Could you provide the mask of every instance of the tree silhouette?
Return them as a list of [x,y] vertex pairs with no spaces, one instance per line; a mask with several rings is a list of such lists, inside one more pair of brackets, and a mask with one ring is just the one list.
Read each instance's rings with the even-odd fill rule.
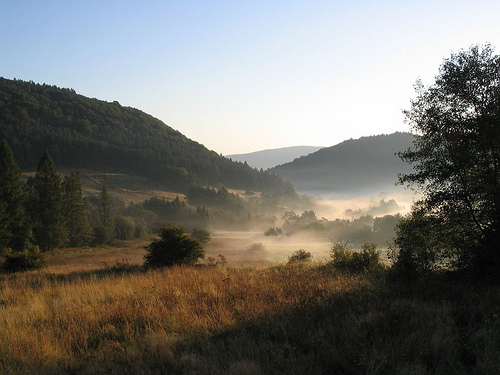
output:
[[[425,251],[435,251],[443,254],[438,260],[442,266],[458,268],[474,268],[478,274],[490,274],[500,269],[500,55],[495,55],[491,45],[473,46],[468,50],[453,54],[441,66],[435,83],[429,87],[417,83],[417,98],[412,101],[410,110],[405,113],[408,122],[417,134],[413,147],[399,155],[414,166],[414,172],[400,176],[400,183],[416,186],[424,195],[415,213],[419,223],[432,223],[437,238],[428,240],[440,246],[424,246]],[[400,230],[401,238],[410,236],[409,229],[416,227],[406,223]],[[408,247],[401,246],[401,252],[412,251]],[[405,254],[406,259],[413,258]]]

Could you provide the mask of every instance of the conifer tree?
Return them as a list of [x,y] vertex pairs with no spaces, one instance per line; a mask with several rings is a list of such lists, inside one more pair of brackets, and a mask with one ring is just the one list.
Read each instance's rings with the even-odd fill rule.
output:
[[92,236],[92,229],[90,225],[86,202],[83,197],[79,173],[78,171],[72,171],[69,175],[64,178],[63,185],[63,213],[64,215],[66,228],[68,232],[68,245],[72,247],[84,246],[90,243]]
[[33,195],[32,199],[33,203],[32,212],[32,216],[34,224],[34,231],[36,242],[40,247],[42,251],[47,251],[63,245],[67,242],[68,235],[65,224],[65,219],[63,215],[61,178],[51,157],[47,149],[43,155],[38,165],[36,174],[33,183]]
[[25,193],[23,190],[22,173],[16,162],[12,150],[5,139],[0,145],[0,248],[10,248],[15,251],[20,251],[24,249],[27,239],[26,216],[24,211]]
[[101,226],[100,230],[101,241],[104,243],[108,243],[114,238],[115,230],[115,224],[114,217],[112,213],[112,205],[111,198],[105,186],[103,186],[100,196],[99,209],[100,218]]

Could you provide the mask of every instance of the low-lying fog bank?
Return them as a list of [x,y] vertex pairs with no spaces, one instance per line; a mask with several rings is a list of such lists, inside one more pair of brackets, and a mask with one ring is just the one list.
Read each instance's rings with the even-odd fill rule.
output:
[[393,237],[394,227],[400,217],[409,211],[413,202],[416,198],[412,191],[398,194],[380,194],[371,196],[344,198],[309,197],[307,206],[303,206],[304,212],[290,210],[277,216],[276,227],[269,228],[274,235],[266,234],[261,228],[247,231],[237,230],[216,229],[211,232],[212,240],[206,245],[207,257],[217,258],[220,253],[231,263],[279,263],[286,262],[289,256],[301,249],[311,253],[314,261],[326,261],[330,259],[330,251],[332,247],[332,242],[340,240],[346,241],[354,248],[358,248],[365,242],[376,242],[381,252],[381,258],[387,260],[387,248]]
[[[322,238],[313,239],[305,236],[301,238],[287,237],[270,238],[259,232],[231,231],[216,231],[212,234],[212,238],[206,248],[206,258],[217,258],[219,254],[223,255],[230,264],[281,263],[286,262],[291,255],[298,250],[302,249],[311,253],[313,257],[313,261],[325,262],[330,260],[330,252],[334,239]],[[381,255],[381,260],[387,261],[387,247],[380,247]]]

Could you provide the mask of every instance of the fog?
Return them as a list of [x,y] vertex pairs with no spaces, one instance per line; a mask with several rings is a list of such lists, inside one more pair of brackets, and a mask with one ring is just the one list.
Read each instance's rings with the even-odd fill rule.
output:
[[[240,230],[228,230],[224,228],[218,228],[211,231],[211,240],[206,246],[207,257],[217,258],[220,253],[232,264],[265,264],[286,262],[291,255],[298,250],[302,249],[311,253],[314,261],[320,261],[324,262],[330,259],[329,253],[332,247],[332,241],[340,240],[340,238],[331,238],[325,234],[312,231],[300,231],[291,235],[284,233],[278,236],[266,236],[261,228],[244,231]],[[380,194],[372,196],[349,198],[309,198],[307,207],[303,206],[294,210],[286,208],[300,216],[302,210],[313,210],[318,220],[334,221],[336,219],[353,220],[362,216],[370,215],[374,217],[382,217],[386,215],[405,214],[409,211],[413,202],[416,198],[411,191],[398,194]],[[277,221],[275,226],[280,227],[284,224],[282,213],[276,213]],[[386,259],[387,246],[379,246],[382,259]]]
[[343,219],[345,218],[349,219],[366,215],[378,216],[389,215],[399,213],[403,215],[409,212],[413,203],[419,198],[413,191],[403,191],[396,193],[380,193],[375,195],[352,197],[345,198],[341,196],[337,197],[320,197],[312,198],[313,208],[318,217],[324,217],[330,220],[339,218]]
[[[328,238],[319,238],[315,239],[307,236],[299,237],[266,237],[263,232],[251,231],[227,231],[217,230],[212,233],[212,238],[206,247],[207,257],[216,257],[220,254],[224,255],[229,263],[250,264],[280,263],[285,262],[292,253],[300,249],[310,252],[313,256],[313,260],[319,261],[326,260],[332,244]],[[260,243],[263,246],[252,246]],[[257,248],[253,251],[252,247]]]

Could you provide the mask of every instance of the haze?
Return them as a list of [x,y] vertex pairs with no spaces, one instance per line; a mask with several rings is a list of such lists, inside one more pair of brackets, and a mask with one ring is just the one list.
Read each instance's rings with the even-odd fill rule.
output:
[[408,130],[400,110],[408,107],[415,80],[419,77],[430,84],[443,58],[472,44],[489,42],[500,47],[500,3],[496,1],[424,1],[414,2],[388,1],[367,2],[359,1],[208,1],[88,2],[3,0],[0,4],[0,75],[10,79],[15,78],[75,89],[80,94],[137,108],[155,116],[195,141],[225,155],[297,145],[330,146],[349,138]]

